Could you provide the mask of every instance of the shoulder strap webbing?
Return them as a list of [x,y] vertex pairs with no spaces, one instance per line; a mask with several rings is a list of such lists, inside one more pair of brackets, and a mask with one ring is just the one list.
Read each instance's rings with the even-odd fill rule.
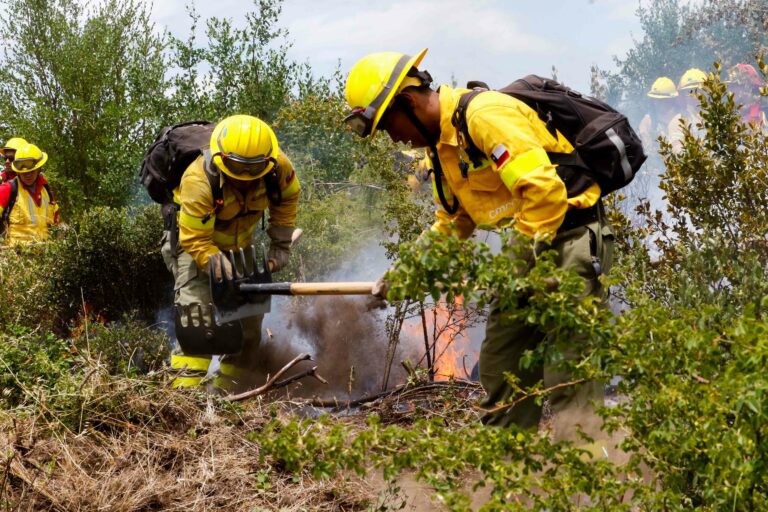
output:
[[457,212],[459,207],[459,202],[457,197],[453,196],[453,204],[448,204],[443,188],[442,179],[443,174],[441,165],[436,148],[437,141],[437,137],[431,134],[427,128],[415,114],[409,104],[402,100],[400,96],[396,96],[394,102],[401,102],[399,106],[422,136],[427,143],[431,153],[430,158],[433,167],[432,171],[434,174],[434,182],[438,197],[443,207],[449,214],[453,214]]
[[11,189],[10,194],[9,201],[7,205],[2,214],[2,218],[0,220],[0,224],[4,232],[7,228],[7,225],[10,213],[14,206],[17,199],[18,193],[18,178],[14,177],[10,182]]
[[[452,123],[459,131],[463,143],[466,147],[466,152],[474,166],[479,167],[485,156],[481,150],[476,146],[470,135],[466,117],[466,113],[470,102],[480,93],[486,91],[483,89],[476,89],[461,96],[457,107],[452,118]],[[550,162],[555,165],[585,168],[586,166],[580,157],[577,151],[570,153],[547,152]],[[547,129],[551,132],[556,139],[557,133],[552,125],[551,120],[547,120]],[[541,112],[537,112],[540,118],[542,117]]]
[[213,201],[213,209],[201,219],[204,224],[208,222],[212,216],[216,215],[220,211],[224,204],[223,195],[223,190],[220,183],[221,179],[219,171],[214,169],[212,163],[211,153],[209,149],[203,149],[204,165],[204,172],[209,182],[211,188]]
[[451,121],[453,126],[458,129],[459,135],[462,139],[461,141],[466,148],[466,152],[475,167],[480,167],[485,156],[480,149],[476,146],[469,133],[466,115],[469,104],[478,94],[485,91],[485,89],[475,89],[461,96],[457,107],[453,114]]
[[437,151],[435,146],[430,146],[430,160],[432,164],[434,176],[433,177],[438,197],[442,205],[446,212],[452,215],[458,211],[459,203],[458,198],[454,196],[452,205],[448,203],[447,199],[444,192],[442,181],[443,172]]

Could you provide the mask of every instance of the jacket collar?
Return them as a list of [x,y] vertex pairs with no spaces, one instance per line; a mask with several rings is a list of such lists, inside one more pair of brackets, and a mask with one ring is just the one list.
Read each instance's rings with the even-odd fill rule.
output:
[[40,172],[35,182],[29,187],[25,185],[21,179],[17,176],[18,183],[26,189],[29,193],[35,197],[39,196],[44,185],[48,182]]

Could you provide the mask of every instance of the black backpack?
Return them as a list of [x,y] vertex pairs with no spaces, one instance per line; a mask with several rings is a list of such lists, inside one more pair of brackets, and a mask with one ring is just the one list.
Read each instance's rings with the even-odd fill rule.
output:
[[[604,196],[629,184],[646,159],[640,139],[630,125],[626,117],[605,103],[572,90],[554,80],[533,75],[529,75],[497,90],[522,101],[535,110],[554,137],[557,130],[574,146],[573,153],[548,153],[551,162],[556,165],[558,174],[565,183],[569,197],[576,196],[597,181]],[[482,82],[470,82],[467,87],[480,86],[462,96],[452,118],[453,125],[459,129],[467,146],[467,154],[476,167],[486,157],[476,146],[469,135],[466,117],[466,111],[473,98],[488,89]],[[466,174],[467,164],[461,171]]]
[[[191,121],[163,128],[145,155],[140,172],[140,181],[155,202],[165,205],[173,202],[173,191],[180,183],[183,174],[188,167],[209,145],[211,136],[216,124],[208,121]],[[278,176],[275,169],[263,177],[267,190],[267,195],[273,204],[279,204],[282,199]],[[223,204],[223,192],[220,185],[219,173],[206,172],[211,187],[216,210]]]
[[[166,204],[173,202],[173,191],[180,183],[183,174],[188,167],[208,146],[215,124],[207,121],[192,121],[163,128],[153,143],[146,152],[140,171],[141,182],[154,202]],[[221,193],[218,177],[208,173],[215,201]]]

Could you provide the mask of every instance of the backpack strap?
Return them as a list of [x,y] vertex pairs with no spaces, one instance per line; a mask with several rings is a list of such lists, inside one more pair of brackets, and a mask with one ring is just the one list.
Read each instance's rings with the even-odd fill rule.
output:
[[15,205],[17,199],[18,193],[18,178],[16,177],[10,180],[10,184],[11,189],[10,193],[9,202],[5,208],[0,219],[0,226],[3,232],[7,232],[9,218],[11,211]]
[[[575,196],[587,189],[593,182],[589,176],[582,171],[588,168],[576,150],[570,153],[547,152],[550,162],[556,166],[557,173],[565,184],[569,197]],[[469,104],[478,94],[486,91],[486,89],[476,89],[462,95],[451,119],[453,126],[457,128],[461,143],[466,147],[465,151],[475,167],[479,167],[485,156],[473,141],[469,132],[466,116]],[[540,119],[546,123],[547,130],[557,139],[557,133],[552,121],[551,113],[543,113],[537,102],[535,109]],[[459,165],[463,176],[466,177],[469,166],[468,162],[460,161]],[[520,83],[528,88],[533,89],[532,85],[522,78],[514,83]],[[513,93],[501,91],[505,94],[515,97]]]
[[47,193],[49,197],[49,202],[52,204],[56,204],[56,201],[51,189],[48,183],[47,182],[43,184],[43,186]]
[[272,205],[280,205],[282,201],[282,191],[280,188],[280,181],[277,172],[278,168],[276,163],[272,170],[263,176],[263,178],[266,188],[267,197]]
[[[466,148],[465,150],[473,165],[478,168],[482,165],[482,161],[486,158],[482,151],[476,146],[469,133],[468,125],[466,115],[469,104],[477,95],[488,90],[483,88],[476,88],[471,91],[461,96],[457,107],[452,116],[451,121],[452,125],[458,130],[459,142]],[[460,165],[462,176],[466,178],[469,167],[467,163],[462,161]]]
[[438,197],[442,205],[446,212],[452,215],[458,211],[459,203],[458,198],[454,196],[453,199],[453,204],[449,204],[445,195],[442,183],[442,177],[443,175],[442,168],[437,151],[436,146],[430,146],[429,158],[433,166],[432,172],[434,173],[434,177],[433,177]]
[[203,149],[204,163],[204,170],[205,174],[208,179],[211,188],[213,199],[213,208],[201,219],[203,224],[205,224],[222,209],[224,204],[223,195],[223,190],[221,186],[221,177],[220,173],[212,164],[212,156],[209,148]]

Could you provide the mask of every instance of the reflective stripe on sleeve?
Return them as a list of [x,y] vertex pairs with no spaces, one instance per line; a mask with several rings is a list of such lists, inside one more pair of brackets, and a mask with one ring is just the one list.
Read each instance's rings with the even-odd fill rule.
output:
[[290,183],[286,188],[282,190],[282,196],[286,198],[293,196],[300,192],[300,186],[299,182],[298,177],[294,176]]
[[546,152],[543,148],[535,148],[519,155],[513,160],[504,165],[500,172],[500,176],[506,187],[511,190],[517,181],[523,176],[541,166],[551,164]]
[[214,231],[212,239],[215,245],[220,248],[226,248],[243,247],[248,245],[257,224],[255,223],[246,229],[236,234],[232,234],[218,231]]
[[214,228],[215,221],[214,223],[215,216],[211,216],[207,223],[203,223],[202,218],[195,217],[183,211],[179,211],[179,224],[192,229],[206,231],[212,231]]

